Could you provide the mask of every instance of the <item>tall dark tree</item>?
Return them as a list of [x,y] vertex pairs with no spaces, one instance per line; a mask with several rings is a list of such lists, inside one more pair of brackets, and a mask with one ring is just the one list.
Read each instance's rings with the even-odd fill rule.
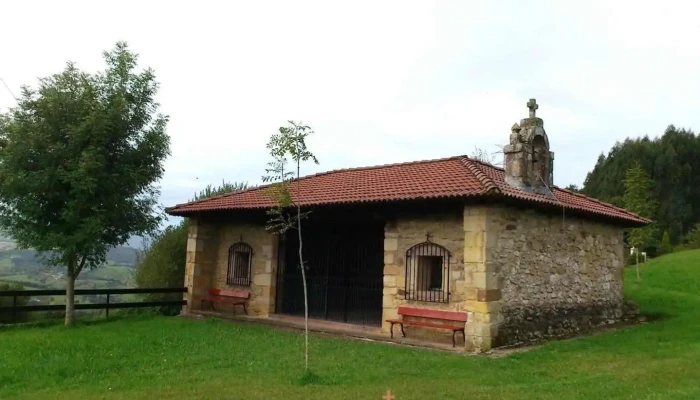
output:
[[587,176],[582,191],[586,194],[623,207],[625,190],[624,181],[626,172],[636,161],[652,180],[652,197],[659,206],[651,217],[655,220],[659,228],[656,232],[656,239],[660,242],[662,233],[668,230],[670,243],[674,245],[682,243],[684,237],[696,222],[700,222],[700,137],[685,129],[679,129],[671,125],[665,131],[662,136],[652,139],[646,136],[638,139],[629,139],[615,145],[607,155],[601,154],[594,168]]
[[108,249],[124,243],[133,235],[144,235],[156,229],[163,216],[156,209],[159,191],[155,184],[163,175],[163,162],[169,154],[169,138],[166,133],[167,116],[159,114],[155,98],[158,86],[153,70],[137,70],[137,56],[130,51],[125,43],[120,42],[110,51],[103,53],[107,69],[94,75],[81,71],[71,62],[64,71],[39,81],[38,88],[24,87],[17,107],[11,110],[0,126],[0,229],[12,236],[20,247],[37,249],[46,264],[66,267],[66,325],[74,324],[74,283],[81,271],[103,265]]
[[[652,188],[653,184],[648,174],[644,171],[639,163],[634,163],[632,167],[627,171],[624,182],[625,189],[624,198],[624,204],[625,208],[643,217],[650,218],[654,213],[656,206],[655,200],[653,199]],[[640,252],[653,244],[657,227],[653,223],[642,227],[631,229],[628,233],[628,239],[630,244],[636,248],[637,260]],[[637,279],[639,279],[639,270],[637,266]]]

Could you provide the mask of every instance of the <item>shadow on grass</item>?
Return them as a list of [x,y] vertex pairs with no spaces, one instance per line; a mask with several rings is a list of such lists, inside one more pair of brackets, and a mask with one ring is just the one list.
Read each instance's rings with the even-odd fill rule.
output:
[[670,319],[674,317],[674,315],[668,313],[658,312],[644,311],[639,313],[639,318],[643,318],[648,322],[659,322],[661,321]]
[[[132,320],[140,318],[146,320],[160,315],[152,312],[152,314],[128,314],[111,316],[105,319],[104,315],[80,319],[76,318],[74,328],[77,328],[87,326],[94,326],[106,324],[128,319],[128,320]],[[53,318],[14,324],[0,324],[0,331],[22,330],[29,329],[39,328],[62,327],[64,324],[64,320],[62,316],[61,318]]]
[[297,380],[297,385],[302,386],[336,386],[340,383],[330,377],[322,376],[310,371],[305,371]]

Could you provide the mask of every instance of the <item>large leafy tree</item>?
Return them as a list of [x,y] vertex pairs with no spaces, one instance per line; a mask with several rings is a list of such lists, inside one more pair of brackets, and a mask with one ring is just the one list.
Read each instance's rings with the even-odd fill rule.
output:
[[17,106],[6,115],[0,127],[0,229],[10,234],[22,248],[35,248],[47,265],[66,267],[66,326],[74,323],[74,283],[81,270],[102,266],[108,249],[124,243],[133,235],[144,235],[155,230],[161,222],[162,213],[156,211],[159,190],[155,184],[163,175],[163,162],[169,154],[169,138],[166,133],[167,116],[159,114],[155,97],[158,87],[153,70],[137,70],[137,56],[130,51],[125,43],[121,42],[104,54],[107,69],[95,74],[84,73],[71,63],[60,73],[40,80],[37,88],[24,87]]
[[[651,217],[654,213],[656,205],[652,192],[653,184],[652,180],[644,170],[639,163],[634,163],[632,167],[627,171],[624,181],[625,188],[624,199],[625,208],[643,217]],[[637,249],[637,255],[642,250],[654,244],[655,236],[657,228],[653,223],[642,227],[631,229],[628,234],[628,242]],[[639,271],[637,268],[637,277],[639,280]]]

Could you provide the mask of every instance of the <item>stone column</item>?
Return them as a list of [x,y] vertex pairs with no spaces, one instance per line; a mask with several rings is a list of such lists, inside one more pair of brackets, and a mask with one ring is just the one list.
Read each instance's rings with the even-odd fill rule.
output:
[[266,315],[273,314],[275,310],[276,282],[277,262],[278,240],[278,236],[273,234],[266,233],[265,242],[262,246],[262,254],[263,262],[255,265],[261,265],[264,269],[256,268],[253,272],[252,290],[256,297],[251,301],[251,312],[257,315]]
[[399,256],[398,247],[398,231],[394,222],[388,222],[385,227],[384,242],[384,257],[383,298],[382,331],[388,333],[391,325],[385,321],[388,319],[398,319],[398,307],[403,301],[403,296],[405,289],[403,258]]
[[491,249],[495,249],[498,238],[498,232],[490,228],[498,225],[490,221],[496,209],[484,206],[466,206],[464,210],[464,256],[466,295],[465,309],[468,315],[465,332],[467,350],[481,352],[490,350],[494,346],[498,331],[498,324],[502,321],[501,306],[501,293],[498,281],[496,266],[490,259]]
[[185,283],[186,291],[184,298],[187,302],[184,312],[187,312],[201,308],[198,298],[206,296],[209,289],[212,288],[212,279],[216,258],[216,249],[218,241],[216,235],[216,230],[214,226],[200,220],[190,219],[189,225],[186,260]]

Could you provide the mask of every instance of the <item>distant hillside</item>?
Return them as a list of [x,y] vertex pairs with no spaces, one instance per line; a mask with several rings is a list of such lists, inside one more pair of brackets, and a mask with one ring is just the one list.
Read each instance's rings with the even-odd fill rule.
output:
[[[19,250],[11,239],[6,237],[0,240],[0,281],[19,283],[27,288],[38,289],[65,288],[65,269],[61,267],[50,268],[43,265],[37,257],[36,250]],[[75,286],[80,289],[125,288],[134,286],[132,277],[137,259],[137,250],[131,247],[119,246],[108,251],[106,265],[90,271],[84,271],[80,274]]]

